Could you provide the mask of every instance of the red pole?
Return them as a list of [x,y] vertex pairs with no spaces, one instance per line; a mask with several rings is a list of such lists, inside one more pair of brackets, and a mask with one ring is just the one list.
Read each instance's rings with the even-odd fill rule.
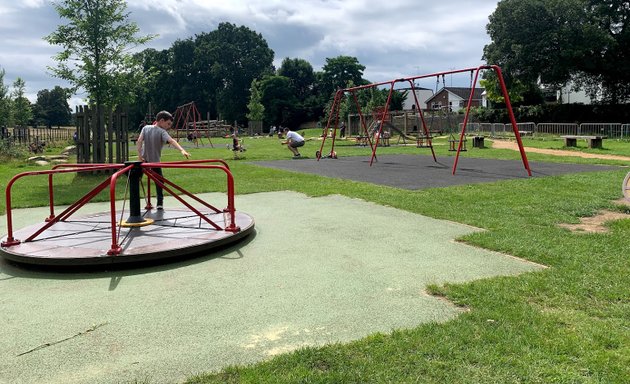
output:
[[396,81],[392,81],[390,84],[390,89],[384,110],[383,111],[379,128],[379,133],[376,139],[372,154],[370,161],[370,166],[371,166],[375,157],[376,152],[380,138],[382,134],[382,131],[384,123],[385,116],[387,115],[388,109],[393,91],[394,85]]
[[471,89],[466,110],[465,116],[463,122],[462,130],[460,134],[460,139],[458,144],[458,148],[455,159],[452,171],[453,176],[455,174],[462,145],[465,138],[465,133],[470,112],[472,100],[474,95],[475,86],[477,81],[480,68],[478,68],[475,74],[474,80],[471,85]]
[[414,96],[415,105],[421,119],[422,127],[425,134],[430,145],[431,150],[434,161],[435,162],[437,162],[436,156],[432,144],[432,139],[428,138],[430,137],[430,132],[429,132],[427,127],[426,126],[425,120],[421,109],[419,103],[415,90],[415,85],[413,81],[412,80],[408,80],[411,86],[412,91]]
[[[329,157],[333,157],[334,150],[335,146],[337,129],[339,124],[339,113],[341,101],[342,99],[345,95],[346,94],[342,92],[339,96],[339,101],[337,104],[338,107],[335,110],[335,121],[333,129],[331,150],[329,154]],[[321,157],[321,153],[320,151],[320,155]]]
[[340,94],[344,94],[342,90],[337,90],[333,99],[333,103],[331,107],[328,120],[326,126],[323,131],[323,135],[322,142],[317,159],[319,161],[321,157],[327,136],[327,133],[329,129],[331,123],[332,117],[335,112],[335,110],[339,108]]
[[122,247],[120,247],[118,243],[118,239],[116,230],[117,226],[116,224],[117,220],[116,216],[115,195],[116,183],[118,176],[130,170],[135,165],[131,164],[116,172],[111,176],[110,183],[110,211],[111,223],[112,241],[110,250],[107,253],[108,255],[113,256],[120,254],[122,251]]
[[7,215],[7,240],[1,243],[1,246],[5,247],[20,244],[20,241],[13,237],[12,218],[11,193],[11,188],[13,184],[20,176],[16,175],[10,180],[5,189],[5,200]]
[[513,111],[510,100],[509,95],[502,74],[500,67],[493,65],[491,69],[494,69],[497,74],[503,95],[505,100],[506,106],[510,120],[519,148],[523,164],[528,173],[529,176],[532,176],[531,171],[525,151],[522,142]]

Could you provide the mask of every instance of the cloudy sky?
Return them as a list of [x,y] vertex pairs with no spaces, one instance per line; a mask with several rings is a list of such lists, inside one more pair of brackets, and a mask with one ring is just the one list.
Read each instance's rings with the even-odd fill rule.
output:
[[[142,34],[160,34],[143,48],[167,49],[176,40],[191,37],[198,33],[212,31],[220,22],[229,22],[247,27],[261,34],[275,53],[275,64],[277,68],[285,57],[306,59],[317,70],[321,70],[326,58],[347,55],[357,57],[360,63],[366,66],[364,77],[374,82],[386,81],[397,78],[477,66],[483,64],[481,59],[484,46],[490,42],[485,29],[489,16],[496,8],[498,0],[452,0],[443,2],[422,0],[218,0],[127,0],[130,19],[138,24]],[[59,18],[50,1],[38,0],[0,0],[0,67],[6,71],[4,83],[10,86],[18,76],[25,80],[29,99],[35,102],[37,92],[42,89],[52,89],[55,85],[68,86],[62,80],[52,77],[46,68],[55,64],[51,57],[58,51],[58,47],[51,46],[42,39],[66,21]],[[447,78],[447,85],[468,86],[469,77],[465,74]],[[427,81],[422,86],[435,88],[435,80]],[[72,105],[81,102],[79,94],[71,101]]]

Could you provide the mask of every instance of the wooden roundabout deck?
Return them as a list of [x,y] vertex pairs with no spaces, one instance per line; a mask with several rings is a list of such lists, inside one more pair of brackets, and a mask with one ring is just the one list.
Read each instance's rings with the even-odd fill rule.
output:
[[[254,219],[244,212],[236,212],[236,223],[241,231],[235,232],[214,229],[189,211],[182,209],[170,210],[147,210],[143,217],[153,219],[153,223],[148,226],[120,228],[120,246],[122,250],[119,254],[113,255],[108,254],[111,244],[111,225],[109,221],[110,212],[106,212],[74,218],[57,224],[46,230],[35,240],[8,247],[1,247],[0,252],[3,257],[12,261],[26,264],[64,266],[96,265],[128,263],[136,263],[176,258],[210,251],[216,248],[225,246],[238,241],[250,234],[254,228]],[[42,225],[33,225],[14,232],[15,239],[25,239]],[[220,226],[224,226],[224,214],[208,213],[207,216]],[[7,241],[5,236],[1,241]]]

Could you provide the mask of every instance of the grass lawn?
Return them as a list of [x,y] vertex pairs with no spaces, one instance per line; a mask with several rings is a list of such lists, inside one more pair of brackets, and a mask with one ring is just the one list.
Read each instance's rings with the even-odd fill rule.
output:
[[595,148],[588,148],[586,140],[582,139],[577,139],[577,147],[565,147],[563,139],[557,136],[540,135],[542,136],[533,138],[529,137],[523,138],[523,145],[531,147],[553,149],[571,150],[604,155],[611,154],[625,156],[630,156],[630,141],[627,139],[603,139],[603,148],[599,149]]
[[[461,239],[470,244],[523,258],[550,267],[543,271],[512,277],[494,278],[463,284],[430,287],[431,292],[469,310],[452,321],[420,325],[412,329],[393,330],[390,334],[376,334],[351,343],[301,349],[252,366],[227,367],[222,371],[191,377],[189,383],[247,382],[290,383],[388,382],[395,383],[628,383],[630,375],[630,220],[611,222],[608,233],[576,234],[558,227],[558,223],[577,223],[580,217],[594,215],[599,209],[630,210],[613,202],[621,197],[621,184],[626,170],[513,180],[492,183],[412,191],[265,168],[249,164],[251,160],[289,159],[291,153],[274,138],[246,139],[244,160],[228,160],[235,176],[237,193],[292,190],[315,196],[338,194],[370,201],[441,219],[450,220],[486,229]],[[225,191],[225,176],[204,172],[185,172],[166,170],[168,177],[195,192]],[[17,182],[13,206],[27,207],[46,204],[47,189],[45,177]],[[102,178],[61,176],[56,179],[56,203],[71,203]],[[225,139],[213,139],[215,148],[190,148],[193,158],[232,158]],[[519,159],[517,151],[471,148],[462,157]],[[531,153],[528,160],[626,165],[618,161],[558,157]],[[41,168],[18,162],[5,162],[0,167],[0,186],[4,187],[14,173]],[[338,156],[368,156],[370,151],[348,140],[339,142]],[[630,143],[605,140],[603,154],[630,155]],[[428,149],[393,146],[379,149],[378,153],[431,153]],[[554,148],[562,148],[562,141],[527,139],[524,145]],[[321,142],[315,137],[299,150],[312,159]],[[446,138],[436,139],[435,149],[439,157],[453,155],[448,149]],[[180,160],[178,151],[165,149],[164,160]],[[416,241],[424,241],[419,227]],[[0,210],[6,211],[2,200]]]

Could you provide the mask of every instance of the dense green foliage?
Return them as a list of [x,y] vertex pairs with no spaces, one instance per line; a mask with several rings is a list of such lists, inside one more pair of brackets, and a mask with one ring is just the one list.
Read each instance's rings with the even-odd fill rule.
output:
[[144,70],[156,74],[141,93],[131,117],[143,116],[149,102],[161,109],[173,111],[179,106],[194,101],[205,118],[207,111],[212,119],[220,118],[231,122],[235,120],[245,123],[250,88],[253,80],[262,78],[263,74],[273,74],[273,52],[268,46],[262,35],[246,27],[223,22],[215,30],[197,35],[193,38],[178,40],[168,49],[160,51],[148,49],[135,56],[143,62]]
[[45,89],[38,92],[37,96],[37,100],[33,107],[34,107],[34,117],[37,125],[43,124],[49,127],[55,126],[68,125],[71,123],[71,110],[68,104],[68,98],[70,95],[70,91],[59,86],[55,86],[52,90]]
[[[630,6],[627,1],[615,0],[554,0],[550,1],[536,0],[502,0],[490,17],[487,30],[492,42],[484,48],[484,61],[502,66],[513,100],[518,101],[525,99],[527,94],[536,94],[539,88],[538,82],[547,86],[556,87],[571,83],[584,88],[593,98],[598,97],[605,103],[617,104],[630,100]],[[500,100],[495,76],[490,73],[487,78],[490,98]]]
[[250,90],[250,97],[249,101],[247,105],[248,112],[246,116],[250,121],[262,121],[264,117],[265,108],[261,101],[262,96],[261,95],[259,82],[255,78],[252,82]]
[[298,102],[292,82],[288,77],[278,75],[264,76],[260,83],[261,87],[261,101],[265,108],[264,121],[272,125],[281,126],[286,126],[297,127],[295,116]]
[[[328,58],[322,72],[315,72],[311,64],[300,58],[285,58],[277,71],[272,65],[274,54],[262,36],[246,27],[222,22],[216,30],[183,40],[178,40],[168,49],[161,51],[148,49],[135,56],[143,62],[143,69],[155,75],[143,90],[141,96],[132,111],[132,119],[142,119],[149,103],[160,109],[175,110],[178,106],[194,101],[204,117],[208,114],[211,119],[222,119],[247,124],[248,114],[256,104],[249,105],[251,98],[252,81],[256,80],[264,113],[265,126],[279,125],[296,127],[305,122],[320,119],[324,113],[324,107],[338,87],[368,83],[362,76],[365,66],[361,65],[355,57],[343,56]],[[170,92],[163,92],[166,87]]]

